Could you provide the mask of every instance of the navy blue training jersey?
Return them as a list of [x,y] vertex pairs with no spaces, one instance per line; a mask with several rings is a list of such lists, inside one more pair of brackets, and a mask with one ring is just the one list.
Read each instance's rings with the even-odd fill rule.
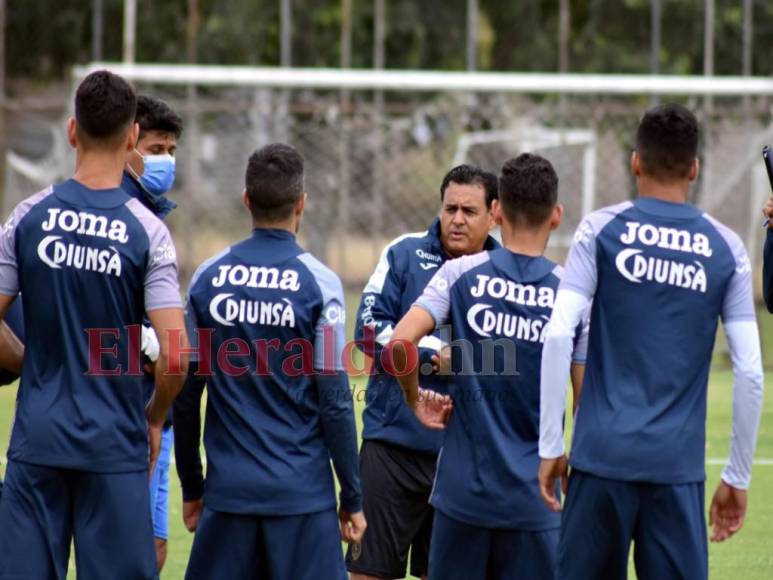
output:
[[[25,355],[8,458],[29,463],[104,472],[115,472],[148,469],[148,450],[141,377],[127,374],[133,367],[137,370],[138,352],[129,353],[129,326],[141,324],[144,311],[182,306],[179,293],[175,250],[166,227],[139,202],[129,197],[120,189],[90,190],[73,179],[40,192],[19,204],[5,225],[0,241],[0,293],[11,296],[23,291]],[[104,329],[101,344],[93,340],[90,361],[88,329]]]
[[[357,455],[357,443],[351,394],[341,358],[344,345],[344,300],[340,278],[296,244],[295,237],[285,230],[258,228],[250,237],[202,264],[194,276],[189,293],[188,314],[191,326],[200,333],[190,339],[206,352],[202,333],[211,328],[211,365],[198,353],[198,369],[207,375],[207,404],[204,432],[207,466],[204,500],[207,506],[217,511],[261,515],[293,515],[318,511],[336,506],[331,458],[340,480],[342,505],[353,512],[361,509]],[[188,424],[175,420],[178,442]]]
[[755,319],[751,288],[751,267],[740,238],[725,226],[689,204],[670,203],[646,197],[595,211],[580,224],[569,254],[561,287],[593,298],[586,372],[575,425],[570,463],[576,468],[599,476],[619,480],[677,484],[704,481],[707,382],[719,316],[726,322]]
[[[437,218],[427,231],[398,237],[384,250],[377,266],[364,290],[357,314],[355,336],[361,342],[369,330],[374,338],[371,344],[359,344],[366,354],[374,358],[374,370],[367,383],[366,406],[363,415],[363,438],[388,442],[419,451],[437,453],[442,440],[442,433],[425,428],[403,403],[403,392],[395,377],[384,371],[380,359],[381,350],[390,340],[395,326],[406,313],[447,258],[441,242],[440,222]],[[438,353],[442,345],[440,329],[436,329],[434,335],[423,339],[419,345],[422,367],[430,372],[422,372],[421,380],[424,386],[440,392],[447,392],[447,377],[439,376],[431,372],[431,356]],[[490,236],[485,245],[486,250],[495,249],[500,245]]]
[[[476,526],[528,530],[545,530],[559,527],[560,515],[550,511],[540,498],[537,477],[539,462],[538,449],[540,406],[540,365],[546,326],[551,314],[561,271],[560,267],[544,257],[529,257],[502,248],[445,263],[415,304],[430,312],[437,326],[450,321],[453,331],[452,354],[453,375],[449,384],[454,406],[440,455],[431,502],[436,509],[453,518]],[[584,358],[585,338],[578,329],[574,360],[581,363]]]

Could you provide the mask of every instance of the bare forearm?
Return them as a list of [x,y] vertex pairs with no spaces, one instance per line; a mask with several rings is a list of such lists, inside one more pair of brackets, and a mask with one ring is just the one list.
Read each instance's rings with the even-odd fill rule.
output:
[[22,365],[24,353],[24,346],[21,342],[11,330],[5,322],[0,322],[0,368],[10,371],[18,375],[21,374]]
[[163,425],[166,420],[168,410],[181,389],[187,372],[187,356],[180,369],[175,369],[174,373],[170,373],[170,361],[168,353],[162,353],[156,363],[155,370],[155,389],[146,409],[148,420],[153,425]]

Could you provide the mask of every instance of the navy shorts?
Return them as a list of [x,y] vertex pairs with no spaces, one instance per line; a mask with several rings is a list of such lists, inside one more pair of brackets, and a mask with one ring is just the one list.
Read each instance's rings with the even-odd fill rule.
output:
[[212,510],[205,506],[198,524],[185,577],[188,580],[222,580],[226,579],[255,580],[265,579],[290,580],[346,580],[346,576],[337,515],[334,509],[314,513],[292,516],[263,516],[225,513]]
[[518,578],[533,580],[556,580],[559,530],[528,531],[480,527],[461,522],[436,510],[433,523],[429,562],[429,580],[507,580]]
[[99,473],[55,468],[9,461],[0,509],[0,579],[66,579],[71,541],[74,545],[78,579],[150,580],[156,577],[156,559],[150,515],[147,471],[123,473]]
[[601,478],[575,469],[571,473],[563,511],[559,552],[559,571],[561,580],[624,580],[627,576],[629,553],[632,541],[634,545],[634,561],[638,580],[684,579],[705,580],[708,576],[708,557],[707,534],[704,510],[704,482],[675,485],[617,481]]

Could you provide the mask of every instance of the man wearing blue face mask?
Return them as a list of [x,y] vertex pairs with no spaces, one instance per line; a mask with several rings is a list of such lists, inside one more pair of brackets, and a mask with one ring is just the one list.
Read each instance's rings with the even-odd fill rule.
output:
[[[164,101],[145,95],[139,95],[137,99],[137,110],[135,120],[139,125],[139,138],[135,149],[129,155],[121,186],[125,193],[138,199],[160,219],[164,219],[177,205],[164,195],[172,188],[175,178],[175,157],[177,142],[183,130],[182,119]],[[150,495],[159,574],[167,557],[168,521],[168,485],[171,450],[173,440],[171,410],[163,431],[161,449],[156,467],[152,475]],[[157,342],[155,335],[146,321],[142,336],[143,353],[153,362],[158,355]],[[145,373],[144,380],[146,397],[149,398],[154,388],[153,375]]]
[[175,157],[177,142],[182,132],[182,120],[167,104],[158,99],[144,95],[138,95],[136,120],[140,128],[140,135],[136,148],[129,156],[121,187],[129,195],[137,198],[160,218],[164,218],[176,207],[175,203],[164,196],[173,186],[175,178]]

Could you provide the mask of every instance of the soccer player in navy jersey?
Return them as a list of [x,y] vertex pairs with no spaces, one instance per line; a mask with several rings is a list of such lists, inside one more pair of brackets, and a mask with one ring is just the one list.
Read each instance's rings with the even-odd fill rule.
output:
[[[157,574],[149,508],[148,476],[158,456],[162,429],[168,408],[181,385],[187,363],[184,355],[172,365],[170,339],[186,344],[174,246],[165,226],[146,208],[119,188],[127,155],[136,145],[138,129],[134,121],[137,97],[129,83],[104,70],[86,76],[75,95],[75,118],[68,122],[68,140],[78,150],[74,178],[45,189],[17,205],[0,235],[0,313],[4,313],[19,291],[24,295],[24,339],[27,347],[18,394],[16,415],[11,437],[5,487],[0,506],[0,578],[65,578],[72,541],[74,545],[78,578],[151,579]],[[160,354],[156,366],[156,389],[146,407],[139,370],[139,329],[146,312],[160,341]]]
[[[186,525],[197,530],[185,578],[190,579],[261,578],[304,580],[346,579],[346,573],[340,541],[359,541],[365,529],[357,459],[357,439],[351,393],[343,364],[345,306],[340,278],[295,242],[305,204],[303,159],[293,147],[276,143],[258,150],[249,158],[243,202],[253,217],[252,235],[201,264],[192,278],[187,308],[193,341],[198,343],[198,372],[205,375],[208,396],[204,440],[207,459],[206,482],[202,478],[198,451],[201,390],[186,388],[187,406],[175,408],[175,441],[185,504]],[[331,459],[340,483],[340,508],[336,517],[336,501]]]
[[554,492],[556,479],[566,479],[562,421],[572,330],[592,300],[587,366],[575,425],[570,459],[571,471],[563,512],[558,573],[561,579],[610,580],[626,578],[631,542],[638,579],[686,578],[699,579],[708,577],[707,539],[704,510],[706,391],[718,319],[722,319],[730,350],[734,375],[731,453],[710,506],[711,540],[722,541],[739,531],[743,524],[762,399],[763,378],[749,261],[742,242],[734,232],[687,202],[690,185],[698,176],[698,125],[693,113],[680,105],[664,105],[648,110],[639,124],[631,166],[639,190],[637,199],[599,210],[586,217],[577,230],[554,307],[543,355],[540,436],[540,481],[544,500],[556,512],[562,508]]
[[[390,340],[394,327],[415,301],[438,270],[447,260],[500,247],[489,233],[492,226],[491,204],[497,197],[497,176],[478,167],[464,164],[452,168],[445,176],[439,188],[441,205],[438,216],[426,231],[402,235],[387,245],[363,293],[356,319],[355,336],[358,345],[373,361],[373,368],[368,380],[363,417],[363,441],[360,454],[365,513],[369,523],[369,531],[360,544],[352,544],[347,551],[347,565],[353,580],[370,580],[376,578],[404,578],[410,549],[410,574],[424,578],[427,572],[433,509],[428,502],[432,486],[442,434],[425,428],[403,404],[402,392],[395,377],[384,370],[381,364],[381,350]],[[421,340],[419,350],[424,372],[422,379],[427,387],[446,392],[449,377],[433,371],[433,359],[441,351],[442,341],[439,330]]]
[[[133,151],[129,153],[120,188],[129,196],[137,199],[162,221],[177,205],[165,196],[174,184],[177,141],[182,133],[182,119],[162,100],[146,95],[138,95],[135,121],[140,128],[137,143]],[[160,573],[166,560],[168,532],[168,486],[172,441],[171,408],[162,432],[161,445],[157,462],[150,481],[151,513],[153,522],[158,568]],[[10,305],[0,330],[0,356],[6,359],[0,358],[0,385],[10,384],[20,377],[23,351],[23,310],[21,296]],[[143,321],[141,349],[150,362],[155,362],[158,355],[158,340],[147,319]],[[155,386],[155,378],[153,372],[144,372],[143,383],[146,400],[151,398]]]
[[[563,209],[557,203],[558,178],[551,164],[539,155],[523,154],[504,163],[499,181],[499,200],[493,206],[495,219],[502,227],[503,248],[460,258],[444,264],[395,330],[391,347],[396,355],[403,340],[415,345],[440,325],[452,325],[450,397],[420,387],[417,371],[397,375],[418,418],[429,428],[446,428],[431,500],[435,513],[430,546],[429,579],[458,580],[526,578],[552,580],[556,574],[559,516],[540,502],[538,480],[539,391],[542,345],[563,268],[542,256],[551,231],[558,227]],[[580,379],[586,340],[581,324],[573,334],[575,373]],[[405,351],[396,358],[395,370],[404,369]]]

